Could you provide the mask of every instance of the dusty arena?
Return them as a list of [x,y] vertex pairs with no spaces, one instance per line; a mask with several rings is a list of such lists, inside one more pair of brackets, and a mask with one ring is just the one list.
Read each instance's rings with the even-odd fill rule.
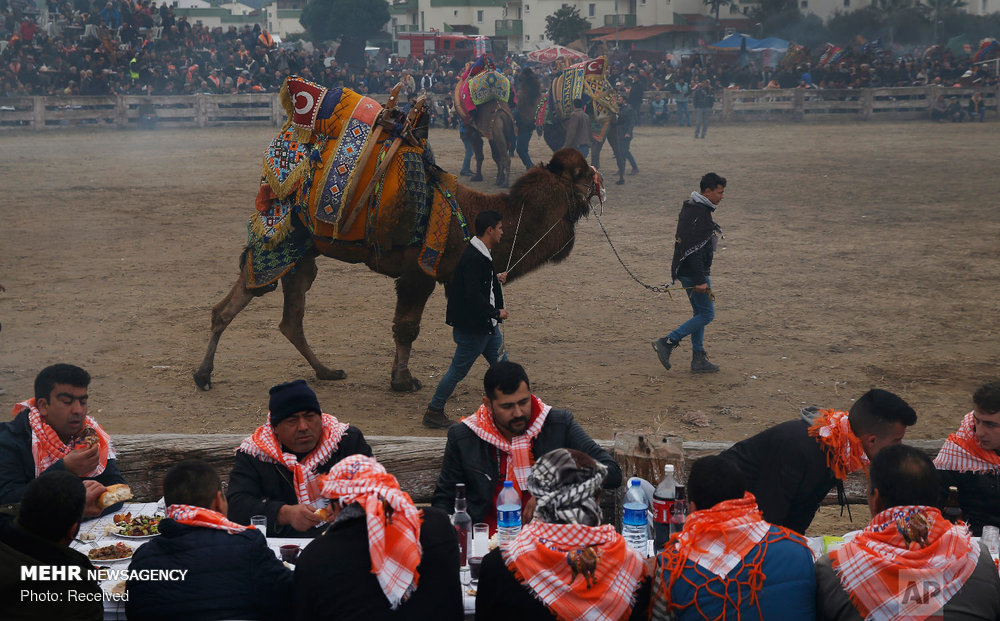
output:
[[[609,149],[603,156],[609,199],[601,219],[623,259],[640,279],[655,286],[667,281],[678,208],[705,171],[728,177],[726,196],[715,217],[725,232],[713,269],[717,316],[705,333],[709,357],[723,368],[719,374],[694,376],[686,368],[691,346],[684,342],[669,373],[661,367],[649,343],[691,315],[685,297],[651,293],[632,280],[615,257],[594,216],[579,224],[574,252],[563,264],[544,267],[507,287],[506,343],[511,359],[524,364],[541,399],[572,411],[593,437],[611,438],[615,430],[643,430],[705,440],[738,440],[797,414],[805,404],[845,408],[869,387],[884,387],[908,399],[921,417],[907,437],[944,438],[971,407],[971,391],[985,380],[1000,376],[1000,185],[996,155],[1000,123],[952,125],[911,122],[890,124],[712,126],[706,140],[693,140],[693,129],[638,127],[632,149],[642,171],[616,187]],[[248,433],[264,420],[268,386],[288,379],[315,376],[279,330],[281,293],[256,298],[221,338],[211,392],[198,391],[190,375],[206,351],[211,308],[234,283],[260,173],[261,152],[276,130],[272,127],[170,131],[54,131],[0,134],[0,172],[6,184],[0,262],[0,384],[6,405],[31,396],[33,376],[46,364],[76,362],[92,372],[91,411],[111,433]],[[391,392],[393,282],[363,267],[321,259],[306,313],[306,335],[325,364],[347,371],[346,381],[312,382],[326,411],[373,434],[426,435],[421,416],[454,351],[441,288],[430,298],[409,367],[425,387],[412,395]],[[485,362],[479,362],[448,403],[451,417],[468,414],[479,404]],[[430,138],[440,165],[457,172],[463,150],[456,131],[435,129]],[[487,160],[480,189],[491,191],[495,164]],[[548,155],[537,137],[530,147],[536,162]],[[513,176],[524,171],[515,156]]]

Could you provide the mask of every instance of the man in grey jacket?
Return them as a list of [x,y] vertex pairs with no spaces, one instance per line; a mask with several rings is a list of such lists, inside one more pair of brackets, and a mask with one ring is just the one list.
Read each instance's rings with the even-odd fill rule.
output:
[[585,105],[583,99],[576,99],[574,102],[574,110],[566,122],[566,137],[562,148],[576,148],[585,158],[589,158],[589,153],[591,140],[590,125],[590,118],[585,111]]
[[1000,621],[1000,580],[989,552],[983,544],[974,542],[964,524],[951,524],[936,508],[939,490],[939,476],[930,458],[916,448],[896,444],[884,449],[871,461],[868,503],[873,517],[871,523],[853,539],[816,563],[817,585],[817,618],[821,620],[858,621],[864,618],[894,620],[940,618],[956,621]]

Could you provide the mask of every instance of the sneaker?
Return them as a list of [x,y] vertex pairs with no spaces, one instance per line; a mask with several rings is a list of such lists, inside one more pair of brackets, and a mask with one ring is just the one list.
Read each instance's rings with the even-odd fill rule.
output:
[[447,417],[441,409],[436,409],[428,407],[423,417],[422,421],[424,426],[431,429],[447,429],[456,423]]
[[652,341],[652,345],[657,354],[659,360],[665,369],[669,370],[671,368],[670,357],[672,350],[678,346],[680,342],[672,340],[668,336]]

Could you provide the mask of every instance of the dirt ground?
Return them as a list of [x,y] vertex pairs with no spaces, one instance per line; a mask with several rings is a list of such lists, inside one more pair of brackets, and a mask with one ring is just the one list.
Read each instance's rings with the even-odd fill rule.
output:
[[[725,232],[713,271],[717,316],[705,335],[710,358],[723,368],[717,375],[693,376],[686,369],[690,346],[683,344],[669,373],[660,366],[649,343],[691,315],[686,298],[652,294],[629,279],[592,217],[580,223],[574,252],[565,263],[538,270],[508,287],[507,349],[528,370],[535,393],[553,405],[569,408],[594,438],[629,429],[676,434],[690,440],[738,440],[794,416],[804,404],[843,408],[872,386],[895,391],[913,404],[921,419],[907,437],[943,438],[957,426],[977,385],[1000,374],[1000,217],[995,152],[1000,124],[715,125],[706,140],[693,141],[691,129],[639,127],[632,148],[642,171],[616,187],[605,159],[609,200],[602,219],[624,260],[641,279],[656,286],[668,279],[677,209],[705,171],[717,171],[730,181],[716,218]],[[310,367],[278,332],[280,292],[256,300],[236,319],[219,344],[212,391],[198,391],[190,377],[207,344],[210,309],[233,284],[258,181],[261,154],[274,128],[143,131],[100,130],[0,134],[0,175],[8,188],[2,216],[0,379],[7,405],[31,396],[33,376],[45,365],[62,361],[77,363],[92,372],[91,411],[111,433],[249,432],[264,420],[268,386],[296,377],[313,378]],[[343,382],[312,382],[326,410],[371,434],[430,435],[419,420],[453,351],[442,292],[432,295],[410,364],[425,389],[400,395],[389,390],[393,282],[362,267],[322,259],[306,317],[307,336],[324,362],[349,374]],[[450,416],[468,415],[479,402],[485,362],[479,361],[448,403]],[[440,165],[457,171],[463,149],[455,131],[433,130],[431,140]],[[530,149],[537,162],[548,154],[537,138]],[[496,172],[489,160],[483,167],[488,183]]]

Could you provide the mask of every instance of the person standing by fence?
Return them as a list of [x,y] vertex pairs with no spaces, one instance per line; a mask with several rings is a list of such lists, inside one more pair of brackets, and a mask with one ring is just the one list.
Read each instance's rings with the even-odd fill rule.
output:
[[690,88],[683,78],[680,78],[674,86],[675,93],[675,101],[677,106],[678,122],[678,126],[684,126],[691,127],[691,119],[688,104],[690,92]]
[[712,89],[711,84],[708,80],[704,80],[695,89],[693,93],[695,116],[695,138],[700,138],[704,139],[707,130],[708,120],[715,102],[715,96]]

